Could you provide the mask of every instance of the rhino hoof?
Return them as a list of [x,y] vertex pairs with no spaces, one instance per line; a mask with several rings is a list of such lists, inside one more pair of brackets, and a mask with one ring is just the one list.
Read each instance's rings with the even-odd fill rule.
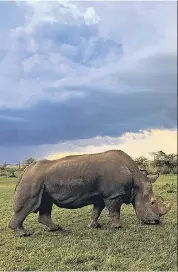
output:
[[121,229],[123,227],[119,224],[113,224],[113,228],[117,229]]
[[90,228],[101,228],[101,226],[98,222],[94,222],[90,224],[87,226]]
[[63,230],[61,227],[57,226],[53,227],[46,229],[50,232],[61,231]]
[[124,228],[120,225],[116,226],[114,226],[115,229],[119,229]]
[[21,231],[16,233],[16,237],[28,237],[32,235],[32,233],[30,232],[25,231]]

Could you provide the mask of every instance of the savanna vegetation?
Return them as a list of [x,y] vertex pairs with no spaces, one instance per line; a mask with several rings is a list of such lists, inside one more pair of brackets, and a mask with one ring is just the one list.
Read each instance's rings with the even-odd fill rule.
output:
[[[158,172],[162,174],[176,174],[178,173],[177,160],[177,155],[172,153],[173,154],[166,154],[166,153],[162,151],[159,151],[151,153],[151,159],[145,158],[147,157],[142,156],[135,158],[133,158],[137,164],[140,169],[145,170],[146,170],[147,174],[154,174]],[[35,161],[35,159],[31,157],[22,162],[18,161],[16,165],[8,165],[5,161],[4,164],[0,165],[0,176],[16,177],[15,176],[15,172],[18,171],[23,171],[25,167]]]
[[178,170],[177,165],[177,155],[173,153],[171,154],[166,154],[166,153],[162,151],[157,151],[159,152],[155,152],[151,153],[152,160],[151,158],[150,160],[143,156],[141,156],[137,158],[135,158],[135,161],[139,167],[139,168],[144,169],[146,170],[148,174],[154,174],[158,172],[162,173],[163,174],[176,174],[178,173],[177,170]]
[[[53,208],[53,220],[57,222],[64,228],[64,232],[46,232],[43,226],[38,223],[36,214],[32,214],[25,220],[25,227],[35,233],[32,236],[24,238],[17,238],[11,230],[7,228],[12,212],[12,205],[14,190],[17,179],[4,176],[0,176],[0,270],[5,271],[15,271],[19,270],[23,271],[38,270],[44,271],[65,270],[89,270],[146,271],[154,270],[161,271],[177,271],[177,175],[160,175],[159,179],[153,185],[154,191],[173,204],[172,209],[165,216],[161,225],[152,226],[144,225],[140,225],[131,206],[123,205],[121,216],[123,228],[118,230],[110,228],[110,220],[105,209],[101,215],[100,222],[103,227],[95,230],[87,228],[91,210],[91,206],[75,210],[60,209],[56,207]],[[14,174],[18,176],[18,171]]]

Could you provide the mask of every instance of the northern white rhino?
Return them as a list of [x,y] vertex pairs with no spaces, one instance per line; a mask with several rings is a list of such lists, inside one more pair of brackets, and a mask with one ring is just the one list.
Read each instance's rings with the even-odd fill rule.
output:
[[52,222],[51,215],[52,207],[55,203],[58,207],[72,209],[80,208],[92,204],[93,206],[90,227],[100,227],[98,219],[102,211],[106,206],[112,219],[114,227],[120,227],[120,209],[122,204],[132,204],[136,212],[137,217],[143,222],[149,224],[158,224],[160,221],[160,217],[170,209],[170,205],[164,202],[161,197],[156,197],[153,192],[151,183],[155,181],[158,176],[148,177],[141,172],[131,157],[122,151],[118,150],[111,150],[106,152],[93,154],[68,156],[64,158],[52,161],[48,160],[43,160],[33,163],[27,167],[19,179],[15,192],[13,209],[14,213],[8,227],[14,230],[18,236],[24,236],[28,235],[23,226],[24,219],[32,212],[39,212],[39,222],[47,226],[49,230],[54,231],[60,228]]

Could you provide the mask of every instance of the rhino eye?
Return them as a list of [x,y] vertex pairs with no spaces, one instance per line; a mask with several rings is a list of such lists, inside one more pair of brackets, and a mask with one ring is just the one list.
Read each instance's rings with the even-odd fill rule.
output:
[[151,203],[151,205],[154,205],[156,202],[156,200],[152,200]]

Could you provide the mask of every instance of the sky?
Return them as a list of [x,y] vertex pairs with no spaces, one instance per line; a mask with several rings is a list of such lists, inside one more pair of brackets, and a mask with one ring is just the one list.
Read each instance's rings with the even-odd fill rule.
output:
[[176,2],[147,1],[120,1],[116,2],[104,1],[48,1],[0,1],[0,163],[6,161],[11,163],[31,157],[52,159],[72,153],[93,153],[111,149],[121,149],[133,156],[147,155],[151,152],[161,150],[170,153],[177,152],[177,11]]

